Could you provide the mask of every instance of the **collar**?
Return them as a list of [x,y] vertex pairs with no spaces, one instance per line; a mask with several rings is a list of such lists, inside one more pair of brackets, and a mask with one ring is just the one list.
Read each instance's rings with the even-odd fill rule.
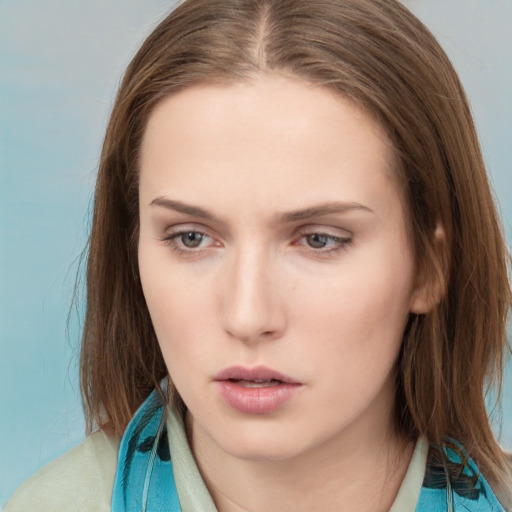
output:
[[[120,443],[117,468],[112,497],[112,512],[182,512],[178,494],[169,445],[166,403],[161,395],[154,390],[137,411],[127,427]],[[467,460],[463,471],[453,475],[430,457],[414,512],[505,512],[489,485],[472,460]],[[461,462],[462,447],[455,442],[450,444],[460,449],[443,448],[448,461],[457,464]],[[402,493],[402,486],[391,510],[393,511]],[[420,439],[416,448],[415,455],[418,450],[425,441]],[[426,458],[417,455],[415,460]],[[409,506],[414,499],[411,495]]]

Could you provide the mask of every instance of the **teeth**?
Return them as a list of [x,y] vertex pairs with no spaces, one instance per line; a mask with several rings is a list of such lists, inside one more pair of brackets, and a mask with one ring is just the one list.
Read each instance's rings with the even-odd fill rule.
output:
[[243,387],[251,388],[255,388],[270,387],[279,385],[282,381],[272,379],[264,380],[260,379],[250,380],[237,379],[233,379],[233,383],[234,382]]

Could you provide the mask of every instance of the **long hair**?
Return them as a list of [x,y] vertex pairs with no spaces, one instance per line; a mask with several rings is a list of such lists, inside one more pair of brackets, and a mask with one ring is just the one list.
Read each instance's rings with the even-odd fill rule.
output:
[[[167,372],[143,297],[137,263],[138,217],[138,161],[140,144],[149,115],[161,99],[197,83],[249,81],[260,73],[279,73],[326,87],[354,101],[384,127],[393,143],[399,164],[396,172],[404,190],[409,229],[420,273],[438,296],[437,304],[429,313],[410,318],[396,366],[396,425],[407,437],[425,436],[431,444],[441,446],[449,437],[458,441],[492,482],[503,481],[507,459],[494,438],[486,410],[483,392],[495,381],[499,385],[506,345],[506,322],[512,299],[507,272],[508,256],[466,96],[451,63],[428,29],[396,0],[187,0],[177,7],[148,37],[126,70],[108,125],[97,178],[87,272],[87,306],[81,358],[82,391],[89,431],[96,425],[120,435],[136,409]],[[437,225],[445,230],[442,244],[435,235]]]

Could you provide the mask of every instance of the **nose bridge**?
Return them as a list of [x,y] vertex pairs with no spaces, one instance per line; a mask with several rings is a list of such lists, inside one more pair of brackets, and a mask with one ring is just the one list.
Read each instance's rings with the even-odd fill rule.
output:
[[276,279],[276,266],[270,253],[264,247],[248,243],[234,250],[228,260],[223,289],[223,313],[224,329],[232,336],[244,342],[249,342],[264,337],[274,337],[279,334],[282,329],[282,317],[278,304],[278,298],[275,287]]

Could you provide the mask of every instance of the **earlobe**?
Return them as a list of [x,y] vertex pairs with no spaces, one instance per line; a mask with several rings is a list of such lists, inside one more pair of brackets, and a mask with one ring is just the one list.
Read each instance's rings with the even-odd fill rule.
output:
[[428,290],[425,286],[422,290],[415,290],[412,297],[411,302],[410,312],[418,315],[422,314],[426,314],[432,310],[439,303],[441,299],[441,295],[432,293],[433,289]]
[[446,254],[446,237],[444,227],[438,222],[433,234],[433,243],[429,246],[428,251],[431,257],[426,259],[419,271],[416,280],[416,284],[411,297],[410,312],[418,315],[428,313],[440,303],[445,294],[446,288],[446,263],[444,255]]

